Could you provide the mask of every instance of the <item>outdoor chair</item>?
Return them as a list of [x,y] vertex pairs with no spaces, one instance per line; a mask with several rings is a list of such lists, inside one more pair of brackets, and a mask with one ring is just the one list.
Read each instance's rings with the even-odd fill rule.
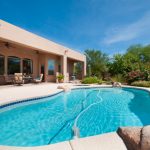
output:
[[40,74],[40,76],[34,79],[33,80],[34,83],[41,83],[43,78],[43,74]]
[[14,75],[4,75],[4,78],[5,82],[4,80],[5,84],[13,84],[14,80]]
[[24,84],[23,75],[22,73],[15,73],[14,76],[15,74],[14,80],[14,84],[20,85]]
[[5,81],[5,77],[2,75],[0,75],[0,85],[4,85],[6,82]]

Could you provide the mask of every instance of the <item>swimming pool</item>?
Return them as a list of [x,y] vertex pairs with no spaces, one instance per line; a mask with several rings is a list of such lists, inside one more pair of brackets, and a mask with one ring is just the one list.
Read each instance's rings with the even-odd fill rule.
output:
[[49,97],[42,98],[35,101],[25,102],[12,105],[5,107],[0,109],[0,145],[19,146],[36,146],[45,145],[62,141],[69,140],[73,138],[73,133],[72,129],[74,125],[79,128],[80,132],[80,137],[85,137],[109,132],[116,131],[119,126],[141,126],[150,124],[150,95],[148,91],[130,88],[86,88],[84,89],[76,89],[66,93],[62,92],[56,95]]

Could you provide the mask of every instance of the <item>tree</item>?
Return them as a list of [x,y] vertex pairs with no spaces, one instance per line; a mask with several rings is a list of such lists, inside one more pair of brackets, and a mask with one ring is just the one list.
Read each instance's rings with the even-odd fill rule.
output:
[[85,54],[87,58],[87,70],[89,77],[90,75],[94,76],[98,76],[96,77],[101,78],[107,70],[108,57],[104,52],[103,54],[100,50],[88,49],[86,51],[85,49]]
[[128,79],[129,75],[131,75],[135,76],[136,73],[140,73],[139,74],[144,77],[142,78],[140,77],[139,79],[149,80],[150,74],[150,45],[145,46],[137,45],[133,45],[128,48],[126,53],[122,55],[120,54],[114,55],[113,60],[113,61],[109,63],[109,71],[111,74],[113,76],[121,74],[123,77],[127,77]]
[[145,46],[137,45],[132,45],[134,46],[130,46],[127,50],[127,53],[125,54],[132,54],[136,56],[138,60],[144,63],[150,62],[150,45]]
[[109,72],[112,74],[110,75],[114,75],[123,74],[125,69],[125,63],[123,57],[123,55],[119,54],[117,54],[113,56],[113,61],[110,63],[109,63],[108,67],[109,65]]

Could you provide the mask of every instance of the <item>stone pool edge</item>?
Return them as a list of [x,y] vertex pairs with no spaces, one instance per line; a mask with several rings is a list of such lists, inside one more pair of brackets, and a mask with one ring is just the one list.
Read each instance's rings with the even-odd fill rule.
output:
[[28,147],[24,147],[6,146],[0,146],[0,150],[86,150],[101,150],[127,150],[125,145],[121,138],[120,138],[116,132],[109,132],[111,133],[107,133],[99,135],[82,138],[70,140],[71,141],[66,141],[54,144],[47,145],[45,146]]
[[[64,92],[62,89],[56,89],[56,91],[51,93],[51,94],[44,95],[38,96],[29,97],[21,99],[14,99],[10,101],[4,102],[5,100],[1,102],[0,100],[0,109],[8,106],[13,105],[20,103],[31,101],[33,101],[48,97],[52,97],[53,96],[61,93]],[[81,86],[77,86],[75,85],[71,86],[71,90],[79,89],[83,89],[84,87],[84,89],[95,88],[109,88],[113,86],[109,85],[100,85],[92,84],[94,85],[83,86],[85,85]],[[150,88],[142,87],[130,86],[124,85],[121,87],[126,88],[131,88],[135,89],[144,90],[148,92],[150,92]]]

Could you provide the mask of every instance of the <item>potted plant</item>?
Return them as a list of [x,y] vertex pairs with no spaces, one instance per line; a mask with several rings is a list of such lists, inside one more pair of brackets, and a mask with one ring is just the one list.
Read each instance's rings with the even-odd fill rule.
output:
[[64,75],[63,74],[59,74],[57,77],[58,82],[61,83],[64,81]]

